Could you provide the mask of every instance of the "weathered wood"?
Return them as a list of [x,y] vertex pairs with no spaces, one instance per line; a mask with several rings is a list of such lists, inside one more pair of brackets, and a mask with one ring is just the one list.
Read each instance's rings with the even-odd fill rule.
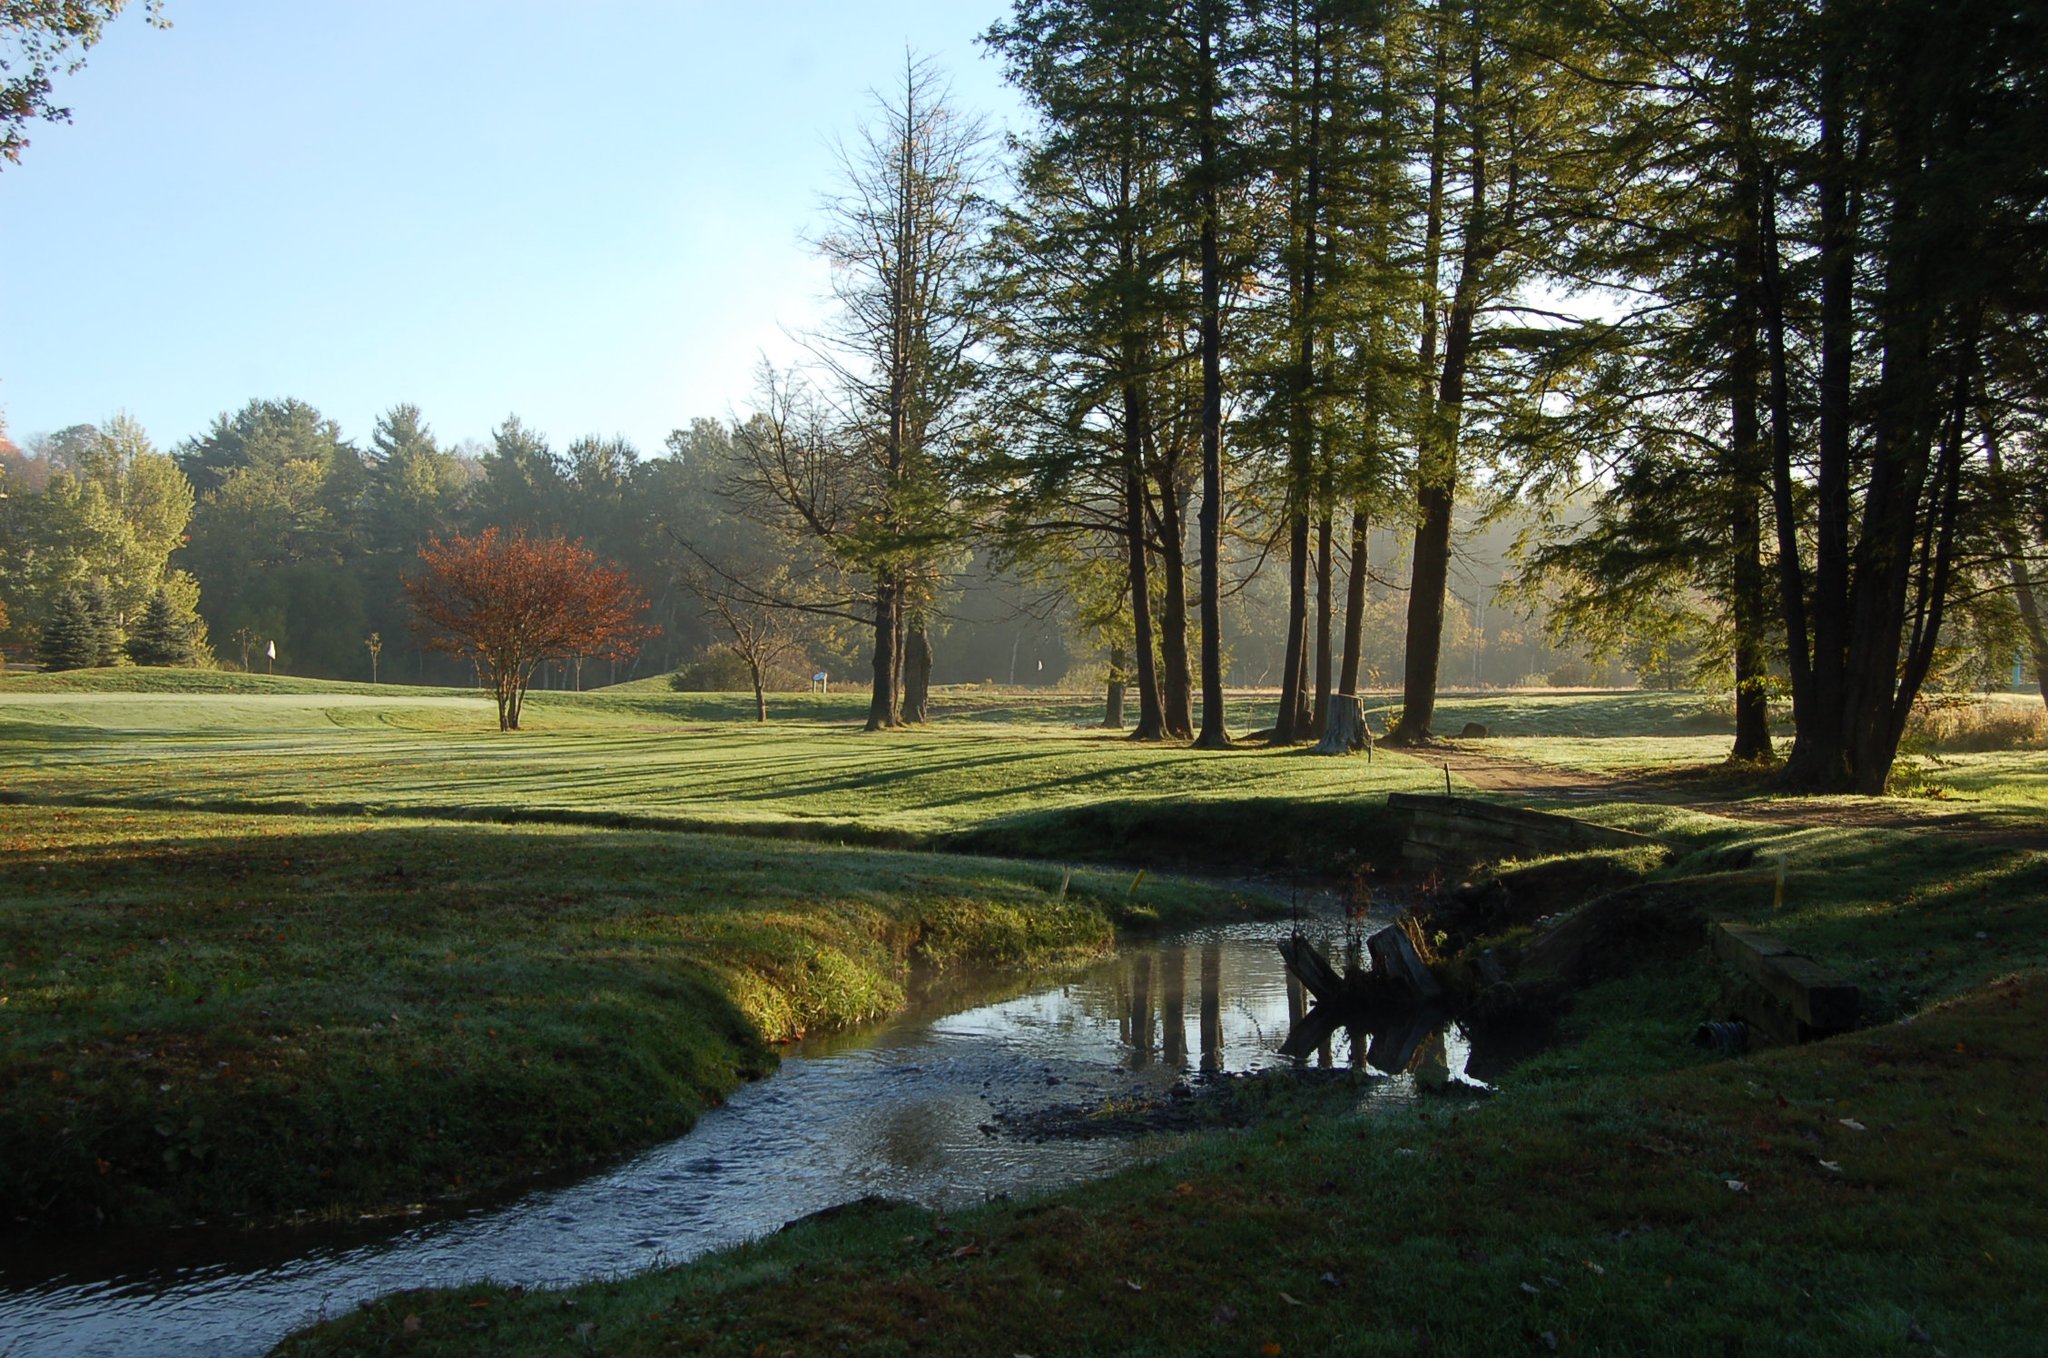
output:
[[1843,1031],[1854,1026],[1861,1006],[1858,988],[1775,937],[1749,926],[1725,921],[1712,926],[1711,937],[1714,954],[1788,1009],[1799,1022],[1819,1032]]
[[1344,1002],[1350,997],[1343,980],[1303,934],[1295,933],[1277,945],[1287,970],[1321,1003],[1327,1004]]
[[1361,698],[1352,694],[1338,694],[1331,697],[1324,733],[1320,741],[1313,749],[1312,753],[1331,755],[1352,753],[1362,749],[1371,757],[1374,748],[1372,734],[1366,722]]
[[1398,926],[1387,926],[1367,938],[1366,945],[1376,975],[1399,984],[1415,998],[1426,1001],[1438,998],[1442,993],[1442,986],[1422,961],[1405,932]]
[[1355,1009],[1337,1003],[1319,1002],[1300,1020],[1292,1026],[1287,1037],[1278,1050],[1280,1055],[1293,1059],[1305,1059],[1316,1054],[1344,1023],[1346,1013],[1355,1014]]

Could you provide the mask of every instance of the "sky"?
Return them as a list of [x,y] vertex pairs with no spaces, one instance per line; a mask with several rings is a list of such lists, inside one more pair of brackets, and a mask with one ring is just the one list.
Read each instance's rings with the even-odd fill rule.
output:
[[952,81],[954,103],[1001,130],[1021,123],[1020,105],[976,37],[1007,11],[1003,0],[331,0],[167,0],[168,31],[146,26],[137,0],[55,92],[74,123],[32,125],[21,164],[0,163],[0,411],[14,440],[127,411],[167,451],[253,399],[295,397],[315,405],[363,447],[378,415],[401,401],[417,404],[444,446],[480,438],[513,412],[560,448],[581,434],[623,435],[654,456],[672,428],[746,409],[760,361],[791,362],[798,334],[827,320],[829,273],[811,245],[839,171],[835,144],[853,140],[911,51],[934,60]]

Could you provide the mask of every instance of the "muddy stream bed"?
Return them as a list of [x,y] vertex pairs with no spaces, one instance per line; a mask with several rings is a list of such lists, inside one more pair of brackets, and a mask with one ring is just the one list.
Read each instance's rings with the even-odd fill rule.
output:
[[[951,987],[877,1026],[792,1046],[776,1074],[738,1090],[686,1135],[587,1178],[492,1202],[360,1226],[255,1233],[201,1229],[0,1246],[0,1358],[262,1354],[295,1328],[396,1289],[489,1280],[532,1287],[576,1282],[676,1262],[772,1232],[794,1218],[871,1194],[954,1208],[999,1195],[1027,1195],[1106,1173],[1160,1150],[1159,1137],[1044,1134],[1060,1124],[1086,1132],[1090,1109],[1193,1099],[1208,1081],[1285,1065],[1366,1067],[1368,1037],[1340,1032],[1300,1064],[1276,1053],[1304,1002],[1274,947],[1290,927],[1284,922],[1195,931],[1127,946],[1117,957],[1064,976]],[[1466,1079],[1470,1048],[1453,1026],[1401,1061],[1436,1079]],[[1365,1101],[1410,1098],[1417,1076],[1403,1073],[1361,1084]],[[1318,918],[1305,932],[1336,940],[1338,921]]]

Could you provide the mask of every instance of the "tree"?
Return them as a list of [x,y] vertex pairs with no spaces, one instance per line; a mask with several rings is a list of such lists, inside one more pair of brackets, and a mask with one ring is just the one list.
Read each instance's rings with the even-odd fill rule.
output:
[[194,505],[191,487],[172,459],[154,451],[140,426],[123,414],[98,425],[78,425],[30,441],[40,455],[27,461],[43,474],[9,479],[9,496],[0,502],[0,588],[19,627],[33,637],[60,594],[90,579],[103,586],[116,627],[132,625],[155,591],[169,580],[168,559],[182,541]]
[[94,580],[66,589],[53,603],[44,622],[37,651],[46,668],[55,671],[108,666],[117,663],[121,653],[121,639],[106,589],[98,580]]
[[[22,131],[31,120],[70,122],[70,109],[52,102],[54,76],[74,73],[84,65],[84,53],[98,41],[106,25],[125,9],[127,0],[7,0],[0,12],[5,24],[0,29],[0,156],[16,164],[29,142]],[[151,26],[169,28],[161,13],[161,0],[148,0],[146,11]]]
[[600,561],[580,543],[557,537],[534,539],[520,531],[508,536],[494,526],[474,537],[435,538],[419,551],[424,570],[404,583],[427,647],[474,661],[485,676],[497,701],[500,730],[518,730],[525,693],[534,671],[544,660],[631,654],[648,630],[638,620],[646,604],[622,570]]
[[434,534],[447,531],[453,525],[455,505],[468,480],[454,458],[441,450],[417,406],[401,402],[380,416],[371,437],[368,507],[372,517],[367,536],[374,547],[409,557]]
[[906,54],[901,88],[880,106],[855,146],[841,151],[843,187],[820,245],[832,265],[840,319],[824,350],[837,385],[852,451],[864,461],[872,511],[848,538],[875,581],[875,642],[869,731],[898,725],[907,625],[917,655],[929,656],[923,608],[936,558],[959,530],[951,524],[946,457],[973,382],[969,353],[981,328],[966,302],[986,210],[979,192],[989,138],[981,122],[952,107],[942,75],[932,64]]
[[[1157,503],[1172,517],[1172,474],[1164,497],[1154,498],[1156,384],[1163,361],[1160,332],[1180,302],[1174,286],[1186,242],[1164,209],[1161,190],[1168,176],[1160,102],[1166,97],[1152,7],[1081,0],[1016,5],[1010,22],[993,27],[986,40],[1005,57],[1008,78],[1030,101],[1040,125],[1020,149],[1013,200],[994,233],[990,304],[999,358],[986,389],[990,424],[1007,430],[976,462],[983,493],[996,504],[1004,555],[1046,566],[1120,642],[1127,629],[1140,708],[1133,739],[1190,736],[1183,670],[1179,696],[1154,651],[1185,657],[1185,607],[1170,619],[1155,612],[1154,587],[1176,601],[1182,594],[1179,536],[1154,530]],[[1113,606],[1101,567],[1110,552],[1122,557],[1124,607]],[[1119,695],[1126,666],[1113,663],[1112,690]]]
[[127,655],[136,665],[166,667],[195,665],[201,662],[204,633],[204,624],[188,610],[179,609],[167,589],[159,588],[151,597],[125,643]]
[[974,374],[970,354],[981,327],[967,300],[986,210],[978,191],[987,139],[980,124],[950,108],[942,79],[930,64],[907,56],[901,90],[883,100],[854,147],[841,149],[842,183],[819,247],[832,264],[838,320],[814,345],[830,379],[830,419],[804,382],[764,374],[764,409],[734,431],[744,466],[735,501],[779,528],[811,538],[841,571],[865,578],[873,642],[869,731],[901,725],[905,646],[915,662],[930,654],[925,619],[937,572],[963,530],[955,509],[952,468]]
[[[793,613],[762,601],[752,588],[733,588],[707,572],[684,574],[683,581],[724,634],[719,644],[742,662],[748,671],[754,696],[757,722],[768,721],[765,693],[768,675],[778,663],[802,653],[802,641],[792,625]],[[757,582],[759,589],[773,594],[787,586],[780,570]]]

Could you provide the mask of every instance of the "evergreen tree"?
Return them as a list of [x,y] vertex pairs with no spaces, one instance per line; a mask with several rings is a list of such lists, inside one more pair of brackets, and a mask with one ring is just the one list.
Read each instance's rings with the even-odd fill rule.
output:
[[47,669],[56,671],[107,666],[118,662],[121,648],[120,636],[106,588],[96,579],[65,590],[48,609],[36,653]]
[[178,609],[167,591],[160,588],[151,598],[129,636],[126,645],[127,655],[136,665],[166,667],[196,665],[201,657],[202,625],[197,618]]

